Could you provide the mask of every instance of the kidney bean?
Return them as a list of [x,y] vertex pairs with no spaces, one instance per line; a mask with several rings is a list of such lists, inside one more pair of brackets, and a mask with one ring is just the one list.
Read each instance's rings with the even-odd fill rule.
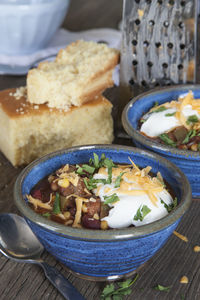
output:
[[86,214],[82,217],[82,221],[83,227],[85,227],[91,229],[100,229],[101,224],[100,220],[98,220],[91,218],[92,217],[88,214]]

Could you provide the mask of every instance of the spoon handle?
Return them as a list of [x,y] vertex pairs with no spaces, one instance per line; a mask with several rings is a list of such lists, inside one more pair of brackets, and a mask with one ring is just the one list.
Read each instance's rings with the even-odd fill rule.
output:
[[44,271],[46,276],[50,281],[59,291],[64,297],[65,299],[70,300],[85,300],[85,299],[71,283],[55,268],[49,265],[45,262],[40,262],[40,264],[42,267]]

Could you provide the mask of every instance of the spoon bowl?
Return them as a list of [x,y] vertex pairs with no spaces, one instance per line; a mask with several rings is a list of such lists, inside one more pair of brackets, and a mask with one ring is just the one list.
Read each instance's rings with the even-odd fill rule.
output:
[[72,300],[85,300],[82,296],[68,280],[53,267],[50,266],[45,262],[41,259],[41,255],[44,249],[43,246],[34,234],[26,222],[23,218],[17,215],[13,214],[0,214],[0,252],[7,257],[18,262],[29,263],[34,263],[40,265],[43,269],[46,276],[50,281],[59,291],[63,295],[65,299]]

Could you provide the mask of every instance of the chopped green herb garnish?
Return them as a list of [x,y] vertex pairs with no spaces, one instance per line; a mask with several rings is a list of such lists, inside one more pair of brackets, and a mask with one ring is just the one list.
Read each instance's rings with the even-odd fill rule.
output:
[[52,215],[48,212],[44,213],[41,215],[44,217],[50,217]]
[[171,286],[167,287],[163,286],[158,284],[154,289],[160,291],[162,291],[169,292],[171,288]]
[[157,107],[159,105],[158,101],[155,101],[154,106],[155,107]]
[[104,204],[109,204],[114,203],[120,200],[116,193],[113,194],[109,196],[104,196],[105,202],[104,200]]
[[200,151],[200,143],[198,143],[198,151]]
[[197,116],[196,115],[192,115],[190,116],[189,116],[186,122],[189,126],[190,123],[197,123],[199,120]]
[[116,178],[115,183],[115,187],[114,185],[115,188],[120,187],[120,182],[121,184],[122,176],[127,172],[121,172],[119,176]]
[[164,200],[160,198],[161,203],[162,203],[168,212],[169,213],[175,208],[177,207],[178,202],[177,197],[175,197],[172,204],[167,205],[164,201]]
[[78,165],[76,165],[77,170],[76,171],[77,174],[81,175],[85,174],[85,173],[82,167]]
[[171,113],[169,113],[165,114],[166,117],[170,117],[175,115],[177,113],[175,112]]
[[86,164],[83,164],[82,166],[83,170],[89,173],[89,174],[93,174],[95,170],[95,168]]
[[140,123],[143,123],[147,120],[143,119],[142,119],[141,118]]
[[144,217],[149,213],[151,212],[151,209],[148,208],[148,206],[144,205],[142,207],[140,206],[137,211],[136,215],[134,216],[134,220],[139,221],[137,220],[143,221]]
[[187,134],[185,138],[182,143],[183,144],[187,144],[191,138],[195,136],[196,134],[196,130],[190,130]]
[[129,295],[133,292],[132,291],[130,287],[135,283],[138,278],[139,275],[137,274],[133,280],[129,279],[125,280],[126,281],[116,283],[117,287],[116,290],[114,283],[109,284],[104,288],[102,293],[101,296],[101,300],[122,300],[123,298],[123,296]]
[[84,173],[86,172],[90,174],[93,174],[95,170],[95,168],[86,164],[81,165],[83,166],[76,165],[77,168],[76,173],[77,173],[80,175],[86,174]]
[[175,146],[176,146],[176,143],[170,138],[169,137],[166,133],[162,133],[164,134],[159,135],[159,137],[166,145]]
[[59,193],[56,193],[56,194],[53,207],[53,213],[56,214],[60,214],[61,213],[60,204],[60,197]]
[[83,180],[85,185],[88,190],[91,190],[96,188],[97,187],[96,182],[92,179],[88,179],[84,178]]
[[164,106],[161,106],[156,109],[152,111],[154,112],[161,112],[166,110],[168,109]]

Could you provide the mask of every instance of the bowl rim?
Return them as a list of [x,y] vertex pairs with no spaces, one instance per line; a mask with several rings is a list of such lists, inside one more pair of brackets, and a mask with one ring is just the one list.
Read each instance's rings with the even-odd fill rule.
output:
[[[116,145],[114,144],[110,145],[94,144],[92,145],[77,146],[57,151],[46,155],[34,161],[24,168],[18,176],[14,186],[14,200],[17,207],[24,217],[39,226],[48,231],[52,231],[58,235],[63,235],[68,238],[73,239],[77,239],[93,241],[102,241],[106,240],[111,242],[115,241],[139,238],[158,232],[171,225],[177,221],[183,215],[190,205],[192,196],[191,195],[191,190],[190,185],[186,177],[180,169],[166,159],[152,152],[128,146]],[[171,168],[178,173],[183,183],[182,185],[183,191],[181,202],[173,211],[163,218],[148,224],[137,227],[132,227],[121,229],[113,229],[105,231],[101,230],[82,229],[74,228],[51,221],[34,212],[28,205],[25,205],[25,201],[22,194],[21,187],[24,179],[33,167],[54,157],[67,153],[73,152],[77,150],[81,151],[95,149],[110,149],[128,151],[148,156],[149,158],[161,161],[164,166]]]
[[160,94],[167,92],[179,90],[182,88],[189,90],[200,90],[200,84],[190,84],[184,85],[186,84],[182,85],[176,85],[168,87],[162,87],[156,88],[146,92],[142,93],[135,97],[133,97],[131,101],[125,106],[123,110],[121,120],[122,118],[122,124],[127,134],[140,143],[145,145],[150,148],[157,149],[158,151],[165,152],[171,156],[184,156],[185,159],[191,159],[198,160],[200,159],[200,155],[198,151],[197,152],[190,150],[183,150],[168,146],[152,140],[149,138],[141,134],[138,129],[133,128],[128,119],[128,114],[136,102],[140,101],[144,101],[144,98],[155,95]]

